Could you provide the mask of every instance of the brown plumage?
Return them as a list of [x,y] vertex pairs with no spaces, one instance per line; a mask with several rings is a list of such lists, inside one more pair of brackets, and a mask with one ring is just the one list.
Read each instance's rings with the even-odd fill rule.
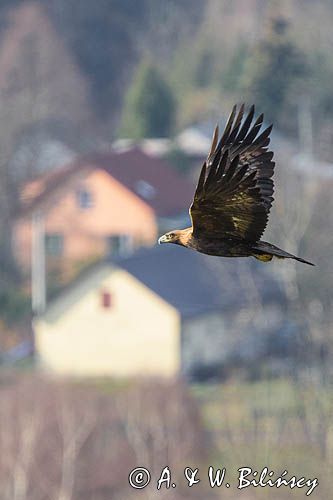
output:
[[268,150],[272,125],[260,132],[263,121],[263,113],[254,121],[254,106],[252,106],[244,119],[244,105],[241,105],[239,110],[234,106],[220,140],[218,126],[215,130],[210,151],[201,171],[190,212],[192,226],[185,229],[172,231],[160,237],[159,243],[175,243],[198,251],[205,254],[228,257],[243,257],[252,256],[262,261],[270,261],[274,256],[280,258],[291,258],[307,264],[314,265],[269,243],[260,240],[268,221],[269,213],[273,200],[274,187],[272,178],[274,171],[273,152]]

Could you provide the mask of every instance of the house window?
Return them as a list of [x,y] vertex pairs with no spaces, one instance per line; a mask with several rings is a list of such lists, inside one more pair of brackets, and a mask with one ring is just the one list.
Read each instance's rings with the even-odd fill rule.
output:
[[141,180],[137,181],[135,187],[136,192],[145,199],[149,200],[153,199],[156,195],[156,191],[155,187],[150,184],[150,183],[146,181],[141,179]]
[[79,208],[83,210],[91,208],[93,205],[93,200],[92,193],[86,189],[82,188],[77,191],[77,201]]
[[133,248],[133,240],[131,235],[112,235],[107,238],[108,251],[108,255],[113,256],[124,256],[128,255],[132,252]]
[[103,309],[110,309],[112,305],[112,297],[110,292],[106,290],[102,290],[101,293],[101,305]]
[[64,245],[64,238],[62,234],[58,233],[50,233],[45,235],[45,251],[47,255],[52,256],[59,256],[63,255]]

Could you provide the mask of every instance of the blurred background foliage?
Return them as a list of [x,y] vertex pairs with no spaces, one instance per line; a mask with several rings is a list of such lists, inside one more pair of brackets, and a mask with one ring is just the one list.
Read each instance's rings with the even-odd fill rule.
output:
[[147,61],[143,61],[139,66],[137,72],[134,76],[133,82],[128,91],[125,98],[122,122],[120,130],[120,136],[138,139],[153,137],[170,137],[174,130],[175,122],[175,105],[172,91],[166,80],[160,75],[158,70],[154,65]]
[[[144,0],[139,3],[131,0],[121,1],[101,1],[95,4],[87,0],[81,1],[79,8],[76,2],[44,0],[43,5],[47,7],[53,21],[63,36],[88,80],[96,111],[100,119],[110,124],[109,134],[117,132],[117,127],[136,137],[146,135],[146,123],[134,124],[130,117],[136,114],[140,92],[146,77],[152,86],[152,92],[162,92],[161,117],[168,103],[175,101],[178,106],[171,106],[170,115],[174,107],[175,119],[168,117],[162,128],[157,121],[155,135],[169,134],[187,124],[220,114],[235,100],[246,99],[265,109],[268,119],[274,118],[275,124],[296,136],[295,108],[299,97],[303,94],[311,99],[316,117],[316,134],[320,134],[321,129],[333,112],[333,106],[329,82],[333,71],[329,30],[325,29],[333,18],[332,3],[327,0],[321,0],[315,4],[293,0],[281,2],[252,0],[247,4],[241,0],[235,2],[210,0],[208,2],[183,0],[165,2]],[[21,1],[2,1],[0,7],[3,12]]]
[[[269,119],[274,118],[275,124],[296,136],[296,124],[293,118],[300,93],[310,97],[316,116],[316,133],[320,134],[321,128],[333,112],[333,106],[329,83],[333,70],[329,29],[325,29],[333,19],[332,3],[327,0],[316,2],[289,0],[279,2],[254,0],[246,4],[241,0],[235,2],[210,0],[208,2],[183,0],[165,2],[144,0],[139,3],[131,0],[121,1],[101,1],[94,4],[88,0],[81,1],[79,6],[71,0],[45,0],[43,2],[90,83],[90,89],[98,116],[116,130],[137,109],[135,94],[139,94],[145,78],[144,69],[155,72],[153,87],[158,83],[166,97],[166,103],[172,99],[177,102],[176,117],[161,133],[181,127],[196,120],[221,113],[221,105],[227,109],[234,100],[246,99],[264,108]],[[0,7],[4,11],[21,1],[2,1]],[[127,132],[137,138],[139,123]],[[141,124],[141,137],[145,134],[145,124]],[[123,99],[127,104],[123,109]]]

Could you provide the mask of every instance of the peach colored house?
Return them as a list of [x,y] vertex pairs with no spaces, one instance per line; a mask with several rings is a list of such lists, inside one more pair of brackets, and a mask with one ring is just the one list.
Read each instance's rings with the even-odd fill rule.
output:
[[159,221],[165,218],[172,218],[187,211],[193,190],[192,186],[185,180],[173,171],[172,167],[160,160],[149,156],[136,149],[121,153],[95,154],[82,158],[67,166],[42,176],[26,185],[21,194],[21,210],[15,225],[13,247],[18,261],[23,269],[29,268],[31,259],[32,217],[37,213],[42,216],[44,226],[46,255],[49,259],[65,263],[82,262],[105,255],[130,253],[137,247],[154,245],[158,234]]

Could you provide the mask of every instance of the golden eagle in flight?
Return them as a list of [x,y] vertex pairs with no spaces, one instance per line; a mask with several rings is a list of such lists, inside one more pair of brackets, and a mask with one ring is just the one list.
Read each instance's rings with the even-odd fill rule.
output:
[[174,243],[209,255],[229,257],[245,257],[252,256],[264,262],[271,261],[273,257],[282,258],[290,258],[310,265],[314,265],[260,239],[266,227],[273,198],[274,187],[272,178],[274,170],[273,153],[268,148],[272,126],[260,132],[264,117],[262,113],[253,123],[255,110],[253,105],[244,119],[244,105],[241,105],[239,110],[234,106],[220,140],[218,126],[215,130],[210,151],[201,171],[190,212],[192,226],[181,230],[174,230],[165,234],[158,239],[159,243]]

